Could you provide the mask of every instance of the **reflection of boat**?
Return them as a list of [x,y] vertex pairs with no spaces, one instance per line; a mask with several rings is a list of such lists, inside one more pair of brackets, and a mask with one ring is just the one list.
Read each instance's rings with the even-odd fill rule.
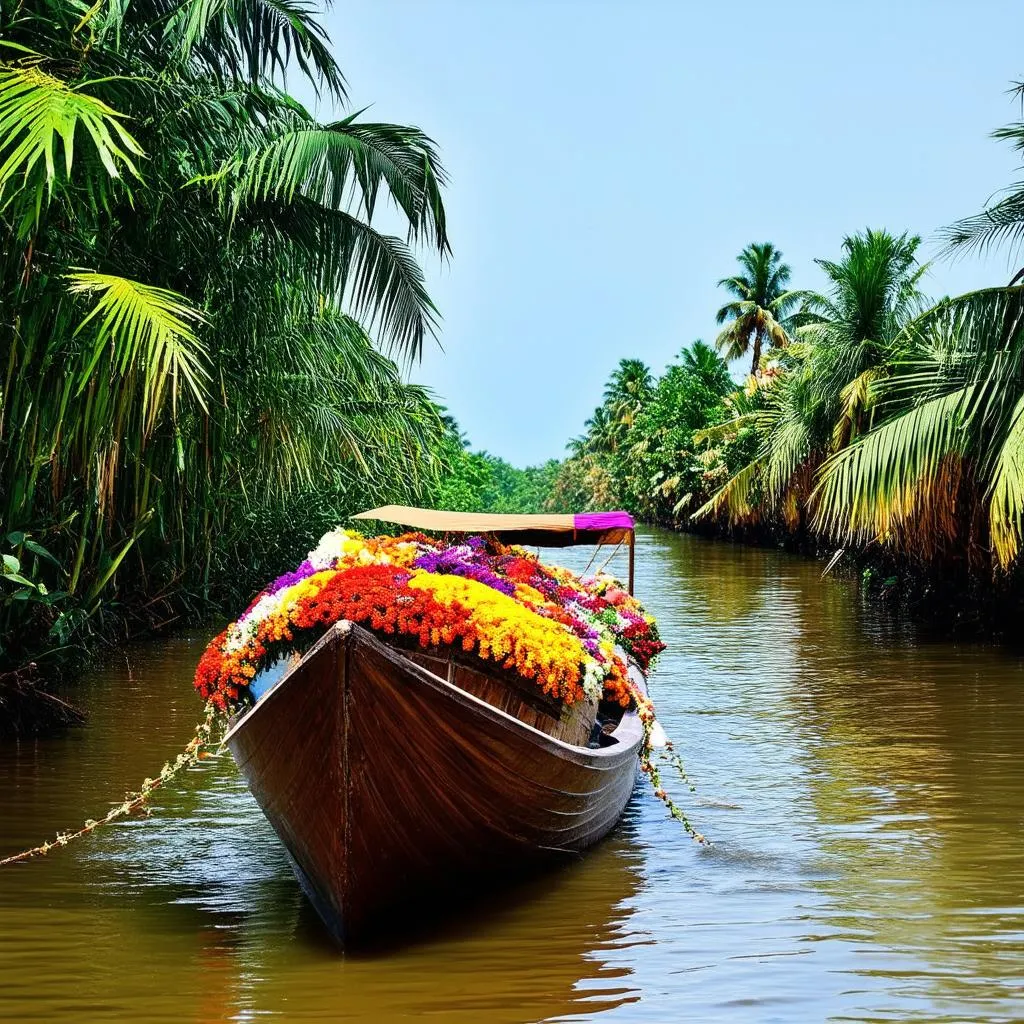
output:
[[[569,714],[512,673],[484,670],[482,662],[467,663],[436,650],[424,653],[387,644],[359,626],[340,621],[233,724],[227,742],[259,804],[289,852],[301,884],[336,940],[353,940],[373,929],[384,909],[409,904],[470,877],[496,877],[585,848],[604,837],[617,822],[632,791],[643,733],[639,717],[630,710],[600,731],[592,728],[598,707],[583,702]],[[479,517],[389,509],[367,514],[417,527],[497,534],[507,539],[523,534],[561,544],[587,540],[633,543],[632,520],[622,518],[542,517]]]
[[[631,973],[651,936],[635,930],[636,896],[642,884],[643,855],[628,814],[621,827],[586,856],[510,885],[494,886],[463,896],[454,913],[422,919],[410,933],[410,913],[392,915],[390,932],[371,954],[330,961],[321,922],[307,902],[286,901],[276,890],[264,897],[277,903],[241,922],[222,924],[206,933],[212,942],[235,950],[238,967],[227,970],[224,1017],[276,1017],[290,1020],[339,1019],[395,1024],[430,1012],[442,1020],[497,1024],[556,1019],[587,1019],[638,998],[638,983]],[[200,988],[218,983],[211,977]]]

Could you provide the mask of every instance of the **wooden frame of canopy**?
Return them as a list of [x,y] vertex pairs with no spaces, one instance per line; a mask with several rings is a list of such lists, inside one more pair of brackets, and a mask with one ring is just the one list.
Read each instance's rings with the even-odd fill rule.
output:
[[470,513],[423,509],[405,506],[389,505],[356,514],[351,518],[359,520],[378,520],[421,530],[445,534],[456,533],[477,533],[490,535],[502,542],[557,547],[593,544],[597,546],[626,543],[628,547],[628,590],[631,595],[634,589],[635,524],[631,516],[623,511],[573,514],[522,514]]

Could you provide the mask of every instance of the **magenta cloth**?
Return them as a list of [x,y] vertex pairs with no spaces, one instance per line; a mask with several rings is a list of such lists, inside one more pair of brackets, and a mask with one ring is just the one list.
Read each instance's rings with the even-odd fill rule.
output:
[[573,517],[575,529],[580,530],[634,529],[634,520],[629,514],[623,511],[615,511],[611,512],[604,512],[577,514]]

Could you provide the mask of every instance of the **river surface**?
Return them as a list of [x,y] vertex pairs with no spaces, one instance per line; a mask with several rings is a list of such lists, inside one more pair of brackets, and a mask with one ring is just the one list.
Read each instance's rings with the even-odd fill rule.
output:
[[[411,935],[396,917],[394,949],[344,958],[333,950],[299,891],[280,848],[229,759],[203,763],[156,801],[153,815],[108,828],[44,859],[0,870],[0,1018],[23,1021],[397,1021],[418,1017],[471,1024],[536,1021],[1007,1021],[1024,1019],[1024,661],[1006,649],[925,639],[863,605],[850,582],[822,577],[820,563],[650,530],[639,538],[636,585],[670,643],[651,685],[661,719],[686,759],[698,792],[674,787],[713,846],[694,845],[641,784],[617,832],[574,864],[479,902],[460,916]],[[207,635],[198,633],[120,653],[75,691],[91,717],[88,726],[55,738],[0,746],[0,853],[13,852],[104,811],[185,744],[201,711],[189,682]]]

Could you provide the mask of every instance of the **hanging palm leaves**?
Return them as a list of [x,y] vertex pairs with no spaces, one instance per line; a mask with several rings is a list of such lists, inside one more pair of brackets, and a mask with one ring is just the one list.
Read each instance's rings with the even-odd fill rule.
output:
[[[417,128],[362,121],[357,113],[323,125],[282,88],[286,68],[340,102],[345,82],[311,7],[288,0],[103,0],[89,8],[63,0],[27,0],[0,13],[0,521],[7,532],[32,528],[65,569],[46,568],[56,589],[92,594],[97,583],[125,599],[133,580],[150,593],[209,595],[226,582],[242,591],[258,568],[244,551],[252,544],[274,557],[269,524],[280,515],[308,514],[312,535],[356,501],[415,498],[437,478],[443,425],[427,391],[408,384],[384,351],[414,359],[437,328],[438,318],[415,253],[422,246],[445,258],[450,252],[442,193],[447,178],[433,142]],[[375,216],[383,203],[399,212],[406,238],[381,231]],[[56,605],[27,609],[37,626],[48,627],[60,612]],[[10,636],[19,607],[6,602],[0,632]]]

